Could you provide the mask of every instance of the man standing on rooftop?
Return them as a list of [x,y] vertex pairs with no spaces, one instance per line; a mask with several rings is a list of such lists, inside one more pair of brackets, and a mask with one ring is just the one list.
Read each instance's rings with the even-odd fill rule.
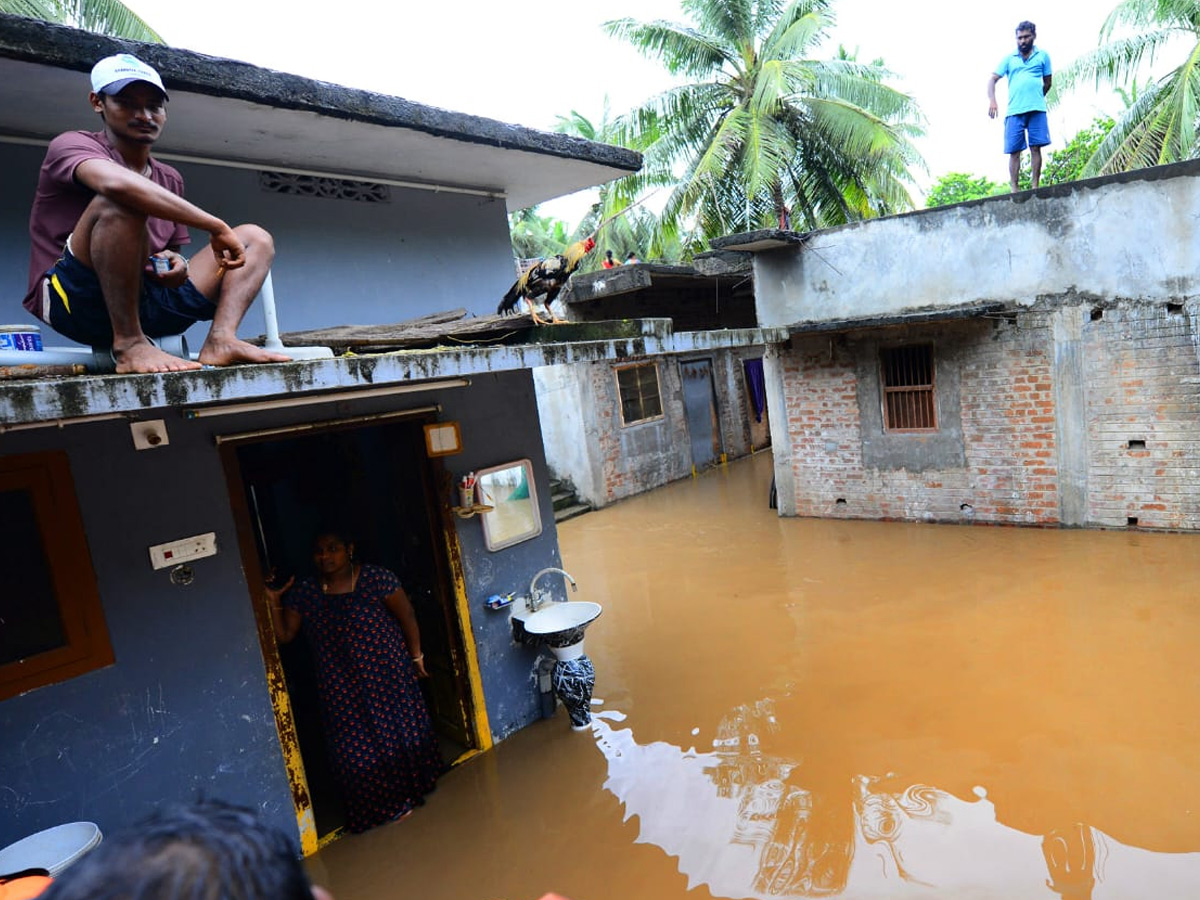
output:
[[995,93],[996,83],[1003,77],[1008,77],[1008,103],[1005,124],[1005,152],[1009,154],[1010,189],[1017,192],[1021,155],[1027,146],[1030,150],[1032,188],[1039,187],[1042,163],[1041,148],[1050,143],[1045,97],[1051,87],[1052,75],[1051,62],[1047,53],[1035,47],[1036,27],[1031,21],[1023,21],[1016,26],[1017,52],[1005,57],[990,76],[988,83],[989,117],[996,118],[998,109]]
[[[154,373],[242,363],[284,362],[289,358],[240,341],[235,332],[270,270],[275,250],[270,234],[256,225],[232,226],[184,199],[182,178],[177,170],[150,157],[165,124],[168,96],[158,72],[129,53],[100,59],[91,72],[90,104],[100,118],[101,132],[71,131],[51,141],[40,174],[30,218],[31,254],[29,291],[23,304],[31,313],[70,339],[96,347],[110,348],[118,373]],[[149,338],[181,334],[196,321],[213,322],[197,362],[164,353]],[[189,241],[188,227],[208,233],[211,250],[185,259],[178,251]]]

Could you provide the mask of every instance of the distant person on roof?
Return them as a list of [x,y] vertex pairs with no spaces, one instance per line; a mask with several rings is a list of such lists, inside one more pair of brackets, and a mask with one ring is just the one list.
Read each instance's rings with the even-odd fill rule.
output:
[[1039,187],[1042,164],[1041,148],[1051,143],[1047,117],[1045,96],[1052,86],[1052,68],[1049,54],[1035,46],[1036,26],[1031,21],[1022,21],[1016,27],[1017,51],[1003,58],[989,77],[987,88],[989,118],[996,118],[999,110],[994,88],[1001,78],[1008,77],[1008,101],[1005,122],[1004,150],[1009,156],[1010,187],[1013,192],[1018,191],[1021,155],[1028,145],[1030,152],[1032,189]]
[[617,264],[615,260],[613,251],[610,249],[605,251],[605,256],[601,264],[603,268],[608,269],[614,268]]
[[625,264],[635,264],[640,262],[640,261],[636,253],[630,250],[625,260]]
[[[254,224],[234,227],[183,199],[183,180],[177,170],[152,158],[151,149],[162,133],[169,98],[158,72],[129,53],[101,59],[92,70],[89,100],[103,127],[99,132],[72,131],[59,135],[50,144],[41,169],[30,218],[31,252],[29,290],[23,304],[30,312],[68,338],[84,344],[111,349],[118,373],[154,373],[242,363],[282,362],[289,359],[237,339],[236,330],[269,272],[275,250],[270,234]],[[181,334],[196,321],[213,322],[196,362],[165,353],[148,338]],[[189,262],[178,251],[190,241],[188,226],[208,233],[212,252],[196,253]]]

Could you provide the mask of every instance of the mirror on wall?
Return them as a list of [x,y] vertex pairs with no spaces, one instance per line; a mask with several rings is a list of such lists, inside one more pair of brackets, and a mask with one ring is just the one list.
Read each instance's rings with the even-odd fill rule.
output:
[[534,481],[532,463],[527,459],[477,471],[478,502],[493,509],[481,513],[486,548],[492,551],[504,548],[534,537],[541,533],[542,526]]

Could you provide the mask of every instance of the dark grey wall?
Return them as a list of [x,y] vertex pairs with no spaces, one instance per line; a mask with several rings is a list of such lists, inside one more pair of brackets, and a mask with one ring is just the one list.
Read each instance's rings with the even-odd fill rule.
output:
[[[492,733],[499,739],[537,718],[533,652],[512,642],[506,613],[491,613],[481,606],[487,594],[525,588],[536,569],[559,562],[531,373],[525,371],[476,377],[468,388],[320,407],[186,421],[174,410],[147,411],[146,417],[166,420],[170,445],[150,451],[134,450],[128,423],[118,421],[0,434],[0,455],[62,448],[68,453],[116,660],[110,667],[0,703],[0,846],[52,825],[75,820],[95,820],[105,832],[130,824],[163,800],[190,800],[202,794],[259,806],[274,823],[294,834],[296,829],[256,627],[214,435],[442,403],[442,419],[461,422],[465,452],[445,461],[451,475],[524,457],[532,459],[545,531],[538,538],[495,553],[485,550],[478,519],[457,521],[471,614]],[[150,569],[147,546],[208,531],[216,531],[219,555],[195,562],[196,581],[185,587],[171,585],[167,572]]]
[[[283,332],[347,324],[375,324],[396,322],[438,311],[463,307],[476,314],[492,313],[515,277],[504,200],[389,187],[390,202],[382,203],[269,193],[260,188],[258,171],[178,163],[187,185],[187,198],[233,225],[254,221],[274,235],[277,253],[273,274],[280,328]],[[28,273],[28,215],[44,148],[0,144],[0,291],[7,314],[0,317],[3,323],[29,321],[17,304],[25,292]],[[241,330],[243,336],[263,333],[262,313],[252,309]],[[198,350],[208,329],[201,326],[188,331],[189,346]],[[188,256],[205,247],[207,237],[195,231]]]
[[[493,552],[486,549],[481,522],[476,518],[460,521],[458,530],[474,633],[492,734],[498,741],[540,716],[535,681],[536,653],[513,642],[508,609],[495,611],[484,608],[484,600],[493,593],[527,593],[531,578],[541,568],[561,565],[532,373],[527,371],[472,378],[469,398],[466,391],[448,391],[443,401],[443,418],[460,420],[464,452],[446,460],[448,469],[456,478],[467,472],[526,458],[532,460],[543,531],[537,538]],[[548,578],[538,586],[552,589],[557,599],[566,599],[561,577]],[[586,591],[586,585],[579,586],[581,599]]]
[[[134,451],[128,424],[117,421],[0,436],[0,454],[62,448],[67,450],[116,661],[113,666],[0,703],[0,845],[51,825],[77,820],[96,821],[104,832],[141,818],[163,799],[188,800],[201,795],[254,803],[276,824],[294,833],[296,827],[264,676],[264,668],[230,514],[224,476],[207,426],[183,423],[176,414],[169,419],[170,447],[148,452]],[[186,588],[170,584],[167,571],[150,569],[148,545],[215,530],[220,554],[195,563],[196,580]]]
[[4,324],[24,324],[32,321],[19,305],[27,289],[30,250],[28,231],[28,219],[35,188],[38,169],[45,152],[43,147],[20,146],[0,143],[0,307],[3,311],[0,316]]

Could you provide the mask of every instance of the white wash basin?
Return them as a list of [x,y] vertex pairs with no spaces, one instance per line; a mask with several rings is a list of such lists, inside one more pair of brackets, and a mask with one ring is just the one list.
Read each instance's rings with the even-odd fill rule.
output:
[[585,601],[551,602],[524,620],[524,628],[527,633],[548,638],[578,630],[582,637],[582,630],[601,614],[603,608],[597,603]]

